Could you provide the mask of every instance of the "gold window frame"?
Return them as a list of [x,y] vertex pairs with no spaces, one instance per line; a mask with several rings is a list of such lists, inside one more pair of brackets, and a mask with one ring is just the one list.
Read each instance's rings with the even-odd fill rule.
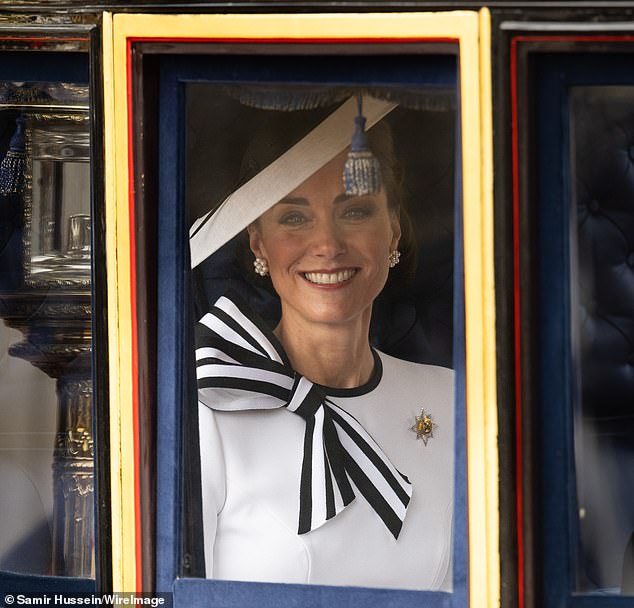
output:
[[487,8],[479,11],[454,11],[438,13],[290,14],[156,15],[103,13],[106,206],[106,231],[109,331],[112,537],[113,590],[130,591],[140,588],[140,566],[137,560],[138,537],[135,441],[136,332],[133,326],[134,271],[135,252],[130,247],[132,180],[130,173],[129,90],[131,86],[128,64],[133,41],[168,39],[172,42],[216,39],[267,43],[274,40],[304,41],[400,41],[449,40],[459,45],[459,70],[464,241],[466,376],[466,409],[470,606],[488,608],[499,606],[499,535],[494,273],[490,43],[490,17]]

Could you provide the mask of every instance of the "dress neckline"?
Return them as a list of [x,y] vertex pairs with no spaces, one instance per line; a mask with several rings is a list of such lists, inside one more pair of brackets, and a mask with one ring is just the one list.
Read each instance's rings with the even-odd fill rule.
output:
[[357,387],[347,388],[339,388],[320,385],[328,397],[357,397],[369,393],[377,387],[382,377],[383,368],[381,359],[375,348],[370,348],[374,359],[374,366],[370,377],[367,382]]

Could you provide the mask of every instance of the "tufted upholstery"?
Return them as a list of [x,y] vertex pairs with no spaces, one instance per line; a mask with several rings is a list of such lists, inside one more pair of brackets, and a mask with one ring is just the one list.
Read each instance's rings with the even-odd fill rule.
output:
[[573,344],[579,397],[575,409],[575,448],[578,496],[580,513],[580,582],[583,589],[620,587],[624,551],[634,527],[634,87],[577,87],[571,94],[572,137],[571,142],[573,203],[578,211],[572,225],[572,258]]

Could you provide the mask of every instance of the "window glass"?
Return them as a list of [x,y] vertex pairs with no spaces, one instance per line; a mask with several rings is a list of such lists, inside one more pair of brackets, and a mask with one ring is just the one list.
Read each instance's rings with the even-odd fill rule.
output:
[[[453,453],[453,374],[455,138],[455,92],[452,86],[409,88],[387,87],[214,85],[195,83],[186,86],[186,199],[192,227],[192,322],[206,318],[193,329],[190,386],[198,383],[199,419],[185,424],[188,445],[199,442],[202,485],[201,497],[189,496],[189,510],[196,513],[186,531],[186,551],[199,565],[188,571],[220,579],[439,590],[452,589]],[[348,153],[359,102],[367,122],[368,144],[379,166]],[[358,194],[344,185],[354,172],[351,166],[377,176],[383,185]],[[365,490],[363,476],[353,473],[371,449],[388,463],[362,469],[371,482]],[[414,493],[395,506],[392,495],[409,494],[411,486],[383,471],[391,467],[410,478]],[[341,456],[355,496],[352,502],[336,473]],[[315,402],[315,413],[295,416],[291,408]],[[332,446],[328,418],[333,419],[341,445]],[[264,343],[278,352],[254,359]],[[301,395],[300,376],[316,400]],[[338,491],[349,505],[338,511]],[[323,432],[306,432],[325,420]]]
[[570,97],[572,196],[571,232],[572,254],[572,319],[573,355],[576,389],[573,405],[577,511],[575,521],[578,528],[577,564],[575,591],[589,593],[634,594],[634,372],[634,110],[634,86],[578,86],[572,88]]
[[90,131],[87,86],[73,83],[22,82],[0,81],[0,316],[4,322],[0,328],[0,485],[0,570],[94,578],[94,454],[92,421],[91,310]]

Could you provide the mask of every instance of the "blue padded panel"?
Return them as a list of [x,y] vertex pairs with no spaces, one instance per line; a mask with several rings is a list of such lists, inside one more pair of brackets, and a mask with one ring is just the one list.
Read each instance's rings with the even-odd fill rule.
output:
[[577,368],[579,392],[576,415],[579,426],[577,433],[578,449],[583,452],[584,466],[577,471],[579,504],[586,512],[579,525],[580,583],[587,591],[617,589],[621,586],[624,548],[634,529],[634,110],[634,86],[626,91],[605,93],[605,89],[585,89],[573,97],[574,160],[572,209],[576,210],[578,250],[578,282],[579,364]]

